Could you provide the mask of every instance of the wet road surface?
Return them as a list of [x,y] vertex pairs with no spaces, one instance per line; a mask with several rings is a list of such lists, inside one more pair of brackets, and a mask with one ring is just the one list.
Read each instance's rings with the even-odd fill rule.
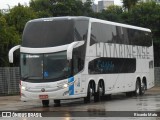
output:
[[[132,120],[160,120],[160,118],[154,117],[133,117],[136,110],[137,111],[144,111],[148,112],[152,111],[157,113],[160,114],[160,87],[154,87],[146,92],[144,96],[132,97],[126,97],[126,95],[122,93],[120,94],[112,95],[112,99],[104,99],[103,101],[95,103],[93,102],[85,104],[83,103],[83,99],[79,99],[69,100],[62,101],[62,103],[60,107],[54,107],[53,101],[50,101],[50,107],[42,107],[41,102],[42,101],[22,102],[19,100],[19,96],[12,96],[0,97],[0,111],[24,111],[22,112],[28,111],[37,112],[41,112],[43,117],[48,116],[52,116],[52,117],[45,118],[47,120],[51,119],[62,120],[98,120],[114,120],[118,118],[118,119],[127,120],[127,119]],[[19,118],[17,119],[24,120],[30,120],[35,119],[39,120],[44,119],[44,118]],[[56,117],[52,118],[54,115]],[[10,118],[6,118],[4,119],[8,119]],[[126,116],[124,115],[127,114]]]

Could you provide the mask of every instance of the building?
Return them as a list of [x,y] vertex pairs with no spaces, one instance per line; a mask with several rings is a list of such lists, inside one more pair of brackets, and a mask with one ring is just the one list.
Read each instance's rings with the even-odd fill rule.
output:
[[114,0],[101,0],[103,1],[98,1],[98,12],[100,12],[104,9],[108,9],[106,8],[112,5],[114,5]]
[[97,4],[93,4],[92,6],[92,10],[95,12],[98,12],[98,5]]
[[80,1],[84,2],[83,3],[87,1],[88,0],[78,0]]
[[[140,0],[140,1],[144,2],[148,2],[153,0]],[[152,1],[155,1],[155,2],[160,4],[160,0],[155,0]]]
[[86,0],[82,0],[83,3],[87,1]]
[[157,3],[160,4],[160,0],[153,0]]

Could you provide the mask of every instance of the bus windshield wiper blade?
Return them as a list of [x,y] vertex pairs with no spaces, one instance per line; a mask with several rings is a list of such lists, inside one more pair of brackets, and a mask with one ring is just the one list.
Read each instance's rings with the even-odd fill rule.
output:
[[24,76],[26,77],[22,77],[22,78],[24,81],[30,77],[28,76]]

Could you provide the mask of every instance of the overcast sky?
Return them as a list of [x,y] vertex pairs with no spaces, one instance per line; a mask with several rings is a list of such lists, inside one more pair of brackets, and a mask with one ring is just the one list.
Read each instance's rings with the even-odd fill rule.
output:
[[[8,9],[10,5],[11,8],[15,6],[16,4],[17,6],[19,2],[20,3],[24,5],[28,5],[30,0],[0,0],[0,9]],[[114,0],[115,5],[121,5],[121,0]],[[98,2],[99,1],[101,0],[95,0],[96,5]]]

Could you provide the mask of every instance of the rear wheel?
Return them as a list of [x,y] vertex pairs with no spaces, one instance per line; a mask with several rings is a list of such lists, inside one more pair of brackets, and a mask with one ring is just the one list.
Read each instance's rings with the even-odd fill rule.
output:
[[101,100],[104,95],[105,90],[104,85],[102,81],[101,80],[98,84],[97,92],[94,94],[94,101],[97,102]]
[[146,88],[146,84],[144,82],[143,80],[140,91],[140,95],[144,95]]
[[42,103],[43,107],[49,107],[49,100],[42,100]]

